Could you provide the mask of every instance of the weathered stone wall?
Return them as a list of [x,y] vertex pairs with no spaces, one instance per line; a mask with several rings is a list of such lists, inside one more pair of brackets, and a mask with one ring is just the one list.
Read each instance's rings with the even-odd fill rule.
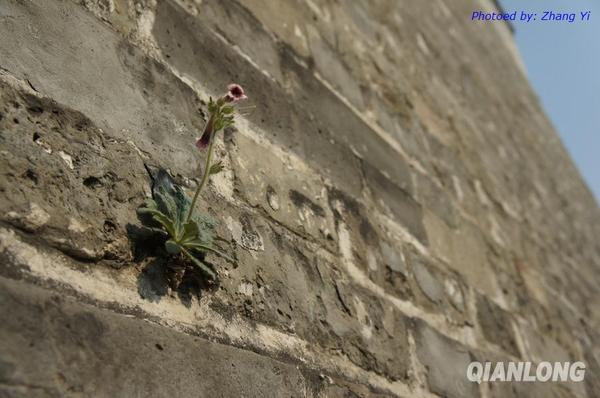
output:
[[[97,396],[307,397],[594,397],[600,395],[600,213],[529,86],[505,24],[472,24],[466,17],[472,8],[493,8],[489,1],[173,0],[1,0],[0,5],[0,314],[0,395],[10,397]],[[187,280],[177,292],[167,290],[164,279],[164,259],[134,255],[130,239],[139,223],[134,211],[150,193],[149,170],[162,166],[191,191],[196,183],[199,154],[192,144],[204,124],[207,98],[221,93],[232,80],[245,86],[253,106],[217,144],[227,172],[214,178],[201,200],[204,208],[221,221],[219,233],[235,241],[239,267],[210,257],[222,280],[218,288],[204,289],[200,280]],[[465,366],[472,360],[585,361],[587,368],[585,383],[476,385],[465,380]]]

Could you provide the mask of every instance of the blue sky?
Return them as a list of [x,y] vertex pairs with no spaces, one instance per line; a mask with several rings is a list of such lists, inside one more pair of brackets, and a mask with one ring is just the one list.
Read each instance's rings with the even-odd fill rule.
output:
[[[597,203],[600,203],[600,0],[499,0],[507,12],[515,11],[538,12],[538,21],[530,23],[513,22],[516,42],[527,69],[530,81],[558,132],[584,178],[595,195]],[[590,21],[582,22],[577,20],[573,23],[539,21],[544,10],[551,10],[555,12],[575,12],[579,19],[579,12],[591,11]]]

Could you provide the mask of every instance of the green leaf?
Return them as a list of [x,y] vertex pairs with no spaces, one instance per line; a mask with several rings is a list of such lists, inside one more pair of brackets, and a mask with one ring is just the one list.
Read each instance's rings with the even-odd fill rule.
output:
[[234,112],[234,107],[230,105],[226,106],[224,106],[221,111],[222,113],[226,115],[231,114]]
[[197,266],[204,272],[213,279],[216,279],[216,273],[209,267],[187,250],[185,248],[181,248],[183,252],[186,256],[193,264]]
[[179,216],[177,216],[174,220],[173,225],[174,223],[174,233],[173,238],[177,241],[179,242],[182,238],[184,233],[184,226]]
[[208,109],[210,114],[214,114],[218,108],[217,104],[213,101],[212,97],[209,98]]
[[185,248],[202,252],[209,252],[214,254],[222,258],[231,263],[236,264],[236,260],[230,257],[224,253],[212,246],[206,245],[201,242],[197,241],[193,241],[185,244]]
[[215,234],[214,230],[216,226],[216,221],[209,216],[198,212],[193,213],[192,218],[198,226],[198,235],[197,240],[203,244],[207,245],[211,245]]
[[146,199],[144,206],[145,208],[158,210],[158,206],[155,200],[153,199]]
[[169,182],[161,184],[154,189],[154,197],[156,206],[161,213],[168,218],[168,222],[161,215],[157,215],[158,221],[167,228],[169,233],[175,241],[180,241],[184,234],[184,225],[186,221],[187,214],[191,205],[190,200],[181,188]]
[[194,220],[190,220],[184,224],[184,228],[183,235],[179,241],[183,246],[187,242],[193,241],[197,239],[199,234],[199,228],[197,224]]
[[[153,220],[163,227],[169,235],[174,236],[175,232],[176,232],[174,223],[169,217],[156,208],[155,204],[147,203],[150,207],[142,207],[137,209],[137,213],[141,215],[145,214],[149,214]],[[150,202],[151,200],[147,201]]]
[[176,227],[172,220],[162,213],[158,212],[154,213],[156,214],[152,214],[152,218],[157,222],[162,225],[169,235],[174,238],[176,235]]
[[174,191],[172,193],[173,198],[175,202],[178,212],[178,217],[182,225],[185,224],[187,215],[191,205],[191,201],[188,197],[183,191],[182,189],[176,186]]
[[219,161],[211,166],[209,171],[210,175],[218,174],[220,172],[224,169],[224,166],[221,161]]
[[179,245],[174,241],[170,239],[165,242],[165,248],[168,253],[173,254],[178,254],[182,251],[182,247]]
[[231,244],[231,240],[230,242],[229,240],[218,235],[215,235],[214,238],[215,241],[219,241],[224,242],[230,244]]
[[215,121],[214,128],[215,133],[223,129],[224,124],[224,120],[220,118],[219,118]]
[[154,193],[154,198],[157,204],[158,209],[163,213],[173,220],[177,219],[178,213],[177,204],[172,195],[165,187],[161,186]]

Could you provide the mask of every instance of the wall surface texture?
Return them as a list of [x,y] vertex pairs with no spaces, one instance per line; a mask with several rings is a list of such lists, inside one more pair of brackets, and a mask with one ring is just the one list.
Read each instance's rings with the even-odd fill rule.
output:
[[[0,0],[0,397],[599,397],[600,385],[600,212],[527,82],[507,26],[502,23],[475,24],[467,20],[471,9],[493,9],[490,1],[301,0]],[[235,128],[218,137],[216,156],[227,166],[201,197],[201,207],[221,221],[218,232],[234,242],[238,267],[209,255],[221,283],[211,287],[193,274],[175,291],[167,287],[164,257],[144,255],[142,244],[133,244],[139,225],[135,210],[150,194],[152,172],[164,167],[191,194],[197,182],[200,154],[193,144],[205,122],[208,97],[220,95],[230,81],[244,85],[249,98]],[[583,361],[587,367],[584,383],[470,383],[465,376],[466,365],[472,361]]]

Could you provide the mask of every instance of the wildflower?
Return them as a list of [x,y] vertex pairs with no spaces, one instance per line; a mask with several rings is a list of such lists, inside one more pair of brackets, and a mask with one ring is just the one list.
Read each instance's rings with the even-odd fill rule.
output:
[[203,132],[202,136],[195,142],[196,147],[201,150],[207,148],[206,160],[202,179],[196,190],[188,213],[187,220],[192,216],[193,210],[200,192],[207,182],[211,174],[215,174],[221,171],[222,167],[219,162],[211,165],[214,140],[214,135],[220,131],[234,124],[234,105],[227,102],[233,102],[247,98],[242,87],[238,84],[233,83],[228,85],[228,92],[215,102],[211,98],[208,105],[209,114],[209,118]]
[[247,97],[245,94],[244,89],[238,84],[229,84],[227,88],[228,92],[225,96],[225,101],[228,102],[233,102],[246,99]]
[[247,99],[243,88],[238,84],[232,83],[227,86],[228,91],[226,94],[219,98],[217,102],[210,101],[209,106],[209,110],[210,116],[202,135],[199,139],[197,139],[195,144],[198,149],[203,150],[210,146],[212,137],[215,133],[233,123],[233,118],[231,115],[233,111],[233,105],[226,105],[227,103],[236,102],[240,100]]
[[213,117],[211,116],[208,121],[203,133],[201,137],[197,139],[196,144],[195,144],[198,149],[202,150],[207,148],[210,142],[211,134],[212,136],[213,124]]
[[204,262],[204,254],[212,253],[233,263],[237,261],[227,256],[213,241],[217,240],[224,241],[214,233],[214,223],[194,210],[200,193],[208,182],[211,175],[217,174],[224,169],[222,161],[212,162],[216,134],[234,124],[235,102],[248,98],[239,84],[230,84],[227,88],[227,92],[215,101],[211,98],[208,104],[209,117],[200,138],[196,139],[195,146],[200,150],[206,149],[202,179],[199,183],[191,202],[180,187],[168,188],[162,186],[153,192],[153,198],[148,200],[146,204],[137,211],[141,214],[150,215],[155,224],[161,225],[162,229],[168,236],[165,245],[166,252],[176,257],[178,262],[170,266],[169,270],[173,275],[173,286],[179,286],[186,268],[182,268],[180,260],[185,258],[205,272],[211,279],[216,279],[217,275],[213,268],[208,264]]
[[202,137],[197,139],[196,144],[195,144],[198,149],[203,150],[207,148],[209,144],[210,140],[210,134],[207,133],[209,132],[205,132]]

